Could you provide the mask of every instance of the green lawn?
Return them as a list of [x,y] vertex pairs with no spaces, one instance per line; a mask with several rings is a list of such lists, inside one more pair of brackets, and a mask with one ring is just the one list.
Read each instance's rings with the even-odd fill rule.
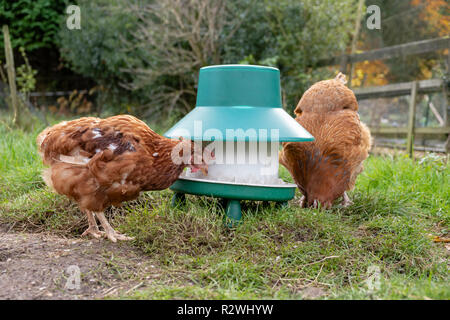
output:
[[[446,159],[431,154],[415,161],[403,156],[370,156],[351,196],[354,204],[348,208],[337,208],[327,211],[300,209],[293,200],[288,208],[276,208],[272,205],[255,202],[244,202],[244,223],[231,231],[223,225],[223,213],[215,199],[189,196],[185,207],[174,208],[170,206],[171,191],[149,192],[119,209],[112,209],[108,212],[113,226],[137,239],[131,243],[156,263],[161,275],[152,285],[125,298],[259,299],[263,298],[296,299],[303,297],[307,288],[320,288],[320,299],[450,299],[448,268],[449,252],[442,243],[433,243],[431,236],[449,236],[450,208],[450,166]],[[79,237],[87,223],[74,204],[64,197],[49,192],[40,177],[41,163],[37,154],[34,140],[40,128],[31,133],[12,130],[0,124],[0,223],[6,223],[19,230],[45,231],[70,237]],[[367,283],[371,274],[369,270],[380,270],[379,284],[369,288]],[[281,175],[286,179],[291,179],[287,171],[281,168]]]

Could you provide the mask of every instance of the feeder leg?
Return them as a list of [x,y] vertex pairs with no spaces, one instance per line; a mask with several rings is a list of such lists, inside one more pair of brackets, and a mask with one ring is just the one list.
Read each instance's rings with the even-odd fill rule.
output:
[[242,217],[241,208],[240,202],[237,200],[229,200],[227,204],[226,211],[227,223],[228,227],[233,227],[240,223],[241,217]]
[[276,205],[277,208],[279,208],[283,209],[288,207],[289,205],[288,201],[280,201],[282,202],[277,202]]
[[175,192],[172,198],[172,202],[171,203],[172,207],[176,207],[180,205],[184,205],[186,200],[185,194],[183,193],[181,193]]

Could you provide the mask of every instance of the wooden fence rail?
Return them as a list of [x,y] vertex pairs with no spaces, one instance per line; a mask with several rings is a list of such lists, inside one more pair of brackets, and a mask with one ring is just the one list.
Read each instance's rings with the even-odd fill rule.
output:
[[[44,97],[59,96],[68,96],[72,94],[75,90],[71,90],[73,91],[64,91],[44,92],[30,92],[29,96],[32,97]],[[84,94],[88,93],[88,90],[84,89],[82,90],[78,90],[76,91],[80,94]],[[0,92],[0,96],[6,96],[7,94]],[[1,85],[1,81],[0,83]]]
[[[353,88],[354,93],[358,100],[374,98],[387,97],[393,97],[405,95],[410,95],[412,87],[412,82],[405,82],[403,83],[399,83],[380,86],[373,87],[357,88]],[[444,83],[443,79],[432,79],[426,80],[418,81],[418,93],[422,94],[426,93],[430,93],[437,92],[443,89]]]
[[[414,147],[414,137],[417,135],[433,135],[437,136],[448,135],[450,138],[450,127],[448,121],[448,114],[444,115],[445,121],[439,116],[443,126],[437,127],[415,127],[417,96],[419,94],[437,92],[443,91],[445,104],[447,107],[447,97],[446,82],[440,79],[431,79],[429,80],[417,81],[365,88],[354,89],[355,96],[360,100],[383,97],[392,97],[404,95],[409,95],[410,99],[408,115],[408,123],[407,127],[370,127],[372,135],[406,135],[406,149],[409,155],[412,156]],[[445,152],[448,152],[449,144],[447,140],[446,148]]]

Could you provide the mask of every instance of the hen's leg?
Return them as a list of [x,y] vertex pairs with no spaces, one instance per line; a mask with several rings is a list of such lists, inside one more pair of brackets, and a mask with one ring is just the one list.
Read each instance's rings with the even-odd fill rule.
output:
[[89,227],[83,232],[82,236],[85,236],[90,235],[97,239],[103,237],[104,233],[105,232],[101,232],[98,227],[93,212],[92,212],[88,210],[84,210],[84,211],[86,214],[88,219]]
[[351,205],[352,204],[354,203],[349,199],[349,198],[346,192],[344,192],[343,197],[342,205],[343,207],[347,207]]
[[103,212],[96,212],[96,215],[105,231],[106,235],[106,236],[110,241],[115,242],[118,240],[133,240],[134,238],[124,235],[114,230],[110,225],[105,216]]
[[316,199],[313,201],[312,208],[316,209],[320,209],[319,208],[324,210],[328,210],[332,208],[332,204],[331,201],[322,202]]
[[312,208],[316,209],[320,208],[319,207],[320,202],[316,199],[313,201]]
[[298,204],[300,207],[301,208],[305,208],[307,203],[306,202],[306,198],[303,194],[302,197],[298,200]]

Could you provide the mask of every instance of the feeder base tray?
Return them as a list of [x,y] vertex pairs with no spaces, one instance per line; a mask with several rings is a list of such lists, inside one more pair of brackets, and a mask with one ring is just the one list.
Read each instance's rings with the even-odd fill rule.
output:
[[230,221],[229,225],[232,226],[240,221],[242,216],[241,211],[240,200],[274,201],[279,203],[282,206],[286,206],[288,201],[294,197],[295,193],[296,185],[292,184],[267,185],[247,184],[218,181],[190,178],[180,178],[169,188],[175,192],[172,201],[172,205],[175,206],[185,201],[184,194],[203,195],[218,198],[222,198],[226,200],[226,214]]

